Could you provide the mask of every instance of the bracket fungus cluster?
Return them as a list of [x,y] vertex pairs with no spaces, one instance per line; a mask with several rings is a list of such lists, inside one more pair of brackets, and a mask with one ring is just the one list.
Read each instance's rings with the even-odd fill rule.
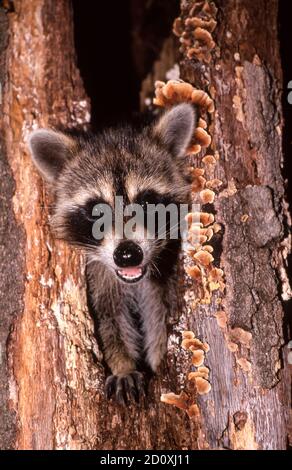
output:
[[[214,249],[210,244],[212,237],[221,230],[220,225],[216,223],[214,214],[206,210],[196,213],[189,213],[186,220],[188,224],[188,241],[190,242],[189,261],[185,267],[185,271],[191,279],[195,281],[197,289],[196,303],[206,304],[211,302],[212,293],[217,290],[224,291],[223,271],[213,265],[214,260],[213,253]],[[202,205],[213,205],[216,194],[222,183],[219,179],[206,177],[206,168],[192,166],[194,156],[200,153],[203,149],[207,149],[211,144],[211,138],[207,130],[208,126],[207,120],[200,117],[191,146],[187,152],[190,164],[188,168],[192,181],[192,188],[193,200],[198,194]],[[214,112],[214,103],[207,93],[201,90],[194,89],[192,85],[178,80],[171,80],[166,83],[161,81],[155,83],[155,95],[154,104],[163,107],[169,107],[177,103],[186,102],[193,103],[207,114]],[[202,395],[207,394],[211,389],[209,379],[209,369],[204,366],[205,353],[209,350],[209,346],[196,338],[192,331],[183,331],[182,348],[192,352],[192,365],[195,369],[188,374],[188,383],[193,385],[197,394]],[[185,410],[191,419],[198,421],[200,416],[199,408],[191,399],[187,391],[183,390],[180,394],[168,393],[161,395],[161,401]],[[202,164],[206,167],[215,165],[219,157],[217,153],[212,154],[208,154],[201,158]]]
[[181,44],[180,51],[189,59],[196,59],[204,62],[208,64],[211,59],[211,51],[215,49],[216,45],[213,38],[212,34],[215,29],[217,24],[216,20],[217,8],[214,3],[204,0],[195,3],[194,7],[191,10],[188,18],[179,17],[174,21],[173,30],[174,34],[178,36]]
[[[196,303],[207,304],[211,302],[212,291],[219,290],[224,291],[223,272],[221,269],[214,267],[213,262],[214,262],[212,240],[213,236],[220,232],[221,226],[215,220],[215,215],[211,212],[206,211],[214,204],[216,196],[223,181],[213,177],[209,180],[206,174],[210,174],[209,166],[214,167],[218,159],[218,155],[216,152],[214,156],[209,154],[201,159],[202,163],[205,167],[190,166],[190,170],[192,178],[192,188],[193,200],[201,204],[204,210],[199,213],[190,213],[186,216],[189,229],[189,235],[188,240],[191,246],[188,253],[193,263],[185,268],[186,272],[196,283],[197,288]],[[214,277],[218,278],[214,283]]]
[[[179,103],[185,102],[192,103],[197,106],[206,109],[209,113],[213,113],[215,109],[213,100],[207,93],[200,89],[196,89],[190,84],[179,79],[177,80],[169,80],[168,82],[158,81],[155,82],[155,97],[153,101],[154,104],[161,107],[169,107]],[[207,125],[206,121],[203,119],[199,119],[199,128],[201,133],[205,136],[204,130],[206,129]]]
[[[201,111],[205,112],[206,118],[201,117],[198,121],[198,126],[195,131],[193,140],[190,147],[187,151],[191,165],[188,167],[192,178],[192,192],[194,197],[199,196],[199,202],[203,205],[209,205],[214,203],[216,195],[222,183],[219,179],[213,178],[208,180],[206,175],[210,166],[214,167],[219,157],[216,151],[213,156],[209,152],[201,158],[202,163],[206,168],[192,166],[194,156],[199,154],[204,149],[208,149],[211,144],[211,137],[208,132],[208,128],[207,119],[209,114],[214,112],[214,105],[213,101],[207,93],[202,90],[196,89],[190,84],[179,80],[170,80],[167,82],[157,81],[155,84],[155,93],[154,104],[163,107],[169,107],[177,103],[186,102],[196,105]],[[212,237],[220,231],[221,227],[215,221],[213,213],[201,212],[198,219],[197,214],[188,213],[189,233],[189,241],[191,245],[189,252],[190,257],[195,266],[187,266],[186,269],[187,274],[198,283],[198,293],[196,297],[197,301],[201,303],[210,303],[212,291],[216,290],[212,277],[214,273],[213,263],[214,259],[212,254],[213,248],[210,244]],[[219,289],[224,289],[223,277],[223,273],[220,269],[221,277],[220,282],[216,283]]]
[[209,378],[209,369],[204,366],[205,355],[209,350],[209,346],[207,343],[203,342],[196,338],[192,331],[184,331],[182,334],[183,339],[182,342],[182,347],[192,353],[192,365],[197,369],[189,373],[188,378],[189,381],[195,383],[196,390],[199,395],[203,395],[209,393],[211,389],[211,386],[208,380]]
[[195,334],[191,331],[184,331],[182,334],[182,342],[181,344],[182,348],[192,353],[192,366],[193,370],[188,374],[187,381],[187,387],[179,394],[172,393],[161,394],[161,401],[167,404],[172,405],[184,410],[192,420],[199,421],[200,417],[200,411],[198,405],[194,401],[192,394],[188,390],[192,391],[194,390],[196,394],[203,395],[209,393],[211,389],[211,385],[209,381],[209,369],[204,364],[205,355],[209,350],[209,345],[195,337]]
[[[191,244],[191,248],[188,252],[191,262],[185,267],[185,271],[190,278],[196,283],[196,298],[195,303],[208,304],[211,302],[212,293],[219,290],[223,292],[225,288],[224,279],[224,274],[223,270],[214,266],[214,255],[213,257],[214,248],[210,243],[213,237],[222,228],[215,221],[214,214],[200,211],[200,222],[190,222],[194,217],[197,221],[197,213],[192,213],[188,214],[189,230],[189,235],[188,239]],[[212,195],[212,202],[214,200]]]
[[[158,106],[167,108],[182,102],[192,103],[200,112],[200,117],[191,144],[186,153],[186,170],[190,173],[192,184],[192,199],[194,203],[199,203],[202,207],[198,213],[190,212],[187,216],[189,249],[188,256],[185,260],[185,271],[188,277],[188,282],[192,282],[192,290],[195,294],[194,307],[198,304],[210,304],[213,293],[217,291],[222,294],[225,288],[223,270],[215,266],[213,237],[221,231],[221,227],[215,220],[214,204],[216,196],[223,182],[215,177],[215,167],[220,157],[214,146],[208,130],[213,120],[212,115],[215,110],[213,99],[203,90],[194,88],[191,84],[178,79],[166,82],[160,81],[155,82],[155,96],[153,103]],[[213,2],[204,0],[196,2],[187,15],[183,15],[175,20],[173,30],[176,36],[180,37],[181,49],[185,58],[201,61],[206,65],[211,61],[211,51],[215,49],[215,43],[212,34],[216,27],[216,20],[217,8]],[[204,343],[197,339],[192,331],[183,331],[182,348],[192,353],[192,370],[188,375],[184,390],[179,394],[170,393],[162,394],[161,401],[185,410],[189,417],[197,422],[200,420],[200,411],[189,390],[195,390],[195,396],[210,393],[211,385],[209,381],[209,370],[204,364],[205,355],[209,348],[208,344]],[[227,324],[226,313],[222,312],[217,318],[218,323],[223,326]],[[222,295],[217,295],[216,304],[222,303]]]

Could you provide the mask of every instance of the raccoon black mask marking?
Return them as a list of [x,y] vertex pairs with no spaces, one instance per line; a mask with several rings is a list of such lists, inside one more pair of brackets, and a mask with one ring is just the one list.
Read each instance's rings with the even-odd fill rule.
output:
[[[48,129],[37,130],[30,135],[29,144],[33,161],[40,172],[50,184],[55,194],[55,207],[52,216],[51,225],[56,236],[85,249],[88,263],[87,270],[89,292],[98,325],[98,331],[105,359],[112,372],[106,383],[107,397],[115,396],[119,402],[124,402],[129,398],[137,399],[143,390],[143,374],[138,368],[142,358],[152,370],[156,371],[166,350],[166,331],[165,318],[171,308],[175,308],[175,269],[180,246],[180,239],[148,239],[139,229],[132,240],[121,238],[114,228],[110,235],[97,240],[92,233],[92,226],[101,215],[94,216],[93,209],[97,204],[105,204],[114,209],[115,196],[122,196],[124,204],[139,204],[146,210],[148,204],[188,204],[190,200],[189,180],[185,173],[185,163],[183,158],[193,135],[196,121],[193,106],[186,104],[181,104],[164,113],[155,123],[138,131],[130,126],[107,130],[97,135],[88,134],[78,137]],[[147,232],[146,216],[143,229]],[[136,327],[138,318],[140,327]]]

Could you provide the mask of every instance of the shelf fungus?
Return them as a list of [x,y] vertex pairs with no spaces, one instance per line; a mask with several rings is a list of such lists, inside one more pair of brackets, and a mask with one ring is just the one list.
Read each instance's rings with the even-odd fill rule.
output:
[[178,37],[180,37],[184,32],[184,23],[181,17],[179,17],[175,19],[173,25],[173,33]]
[[197,373],[201,375],[200,376],[206,379],[209,379],[209,373],[210,371],[208,367],[204,366],[200,367],[198,367]]
[[173,26],[173,31],[176,36],[178,36],[181,44],[180,51],[184,53],[188,58],[202,61],[208,64],[211,60],[211,52],[215,47],[216,45],[212,35],[217,25],[216,19],[217,9],[214,3],[206,0],[202,2],[196,2],[195,6],[191,9],[188,17],[184,19],[180,17],[175,20]]
[[194,380],[198,377],[203,378],[207,380],[208,380],[209,376],[209,370],[208,368],[204,366],[199,366],[201,367],[198,367],[197,371],[193,372],[190,372],[188,376],[188,380],[192,381],[193,380]]
[[224,183],[221,180],[217,179],[213,179],[206,182],[206,187],[209,189],[217,189]]
[[194,176],[192,183],[192,192],[194,192],[194,193],[202,191],[205,188],[206,180],[203,176]]
[[213,113],[215,111],[214,102],[207,93],[202,90],[198,90],[194,89],[192,93],[191,99],[192,103],[201,107],[206,108],[209,113]]
[[201,152],[202,148],[200,144],[190,144],[192,145],[188,148],[187,153],[189,155],[195,155]]
[[192,352],[192,365],[196,367],[202,366],[204,363],[205,357],[205,353],[209,351],[209,345],[206,343],[201,342],[199,339],[195,338],[187,339],[189,338],[184,338],[182,342],[182,346],[183,348]]
[[213,230],[215,234],[221,231],[221,225],[217,223],[214,223],[212,229],[213,227]]
[[210,245],[205,245],[201,248],[204,250],[210,252],[208,253],[212,253],[214,252],[214,248]]
[[216,165],[217,161],[215,157],[212,155],[207,155],[202,158],[202,162],[207,165]]
[[164,403],[175,406],[180,409],[187,410],[191,405],[189,396],[183,390],[178,396],[177,394],[170,392],[171,393],[162,394],[160,400]]
[[[192,103],[198,106],[206,109],[210,113],[214,112],[214,103],[212,99],[206,92],[202,90],[196,89],[190,84],[181,80],[169,80],[168,82],[158,81],[155,82],[155,97],[153,101],[154,104],[161,107],[169,107],[182,102],[187,102]],[[203,129],[207,126],[203,123],[203,127],[198,127]]]
[[203,342],[197,338],[193,337],[194,338],[184,338],[183,336],[182,345],[183,349],[190,350],[190,351],[203,350],[204,352],[208,352],[209,350],[209,345],[205,342]]
[[203,350],[199,349],[194,351],[193,350],[192,363],[195,367],[202,366],[204,362],[205,354]]
[[209,273],[208,278],[210,282],[216,282],[220,284],[220,285],[224,285],[224,272],[222,269],[214,267],[211,270]]
[[211,203],[212,204],[214,202],[215,198],[215,192],[210,189],[205,189],[200,192],[200,197],[203,204]]
[[186,219],[185,220],[189,223],[190,227],[192,223],[198,223],[198,222],[202,224],[202,226],[206,227],[214,223],[215,219],[213,214],[212,213],[202,212],[191,212],[186,215]]
[[197,261],[200,264],[204,266],[209,266],[214,260],[212,254],[207,251],[203,250],[200,250],[200,251],[194,254],[193,259]]
[[195,338],[195,334],[191,331],[183,331],[182,334],[182,338],[185,339],[193,339]]
[[195,384],[197,392],[201,395],[206,394],[211,390],[211,386],[208,381],[209,377],[209,370],[207,367],[203,366],[205,357],[205,353],[209,351],[209,345],[200,341],[200,340],[194,337],[189,337],[187,338],[185,337],[182,342],[182,347],[191,351],[192,351],[192,364],[198,369],[195,371],[193,371],[188,374],[188,381]]
[[214,234],[214,232],[212,228],[213,227],[208,227],[206,231],[207,241],[210,241],[212,238]]
[[[196,366],[196,371],[193,371],[188,374],[186,383],[184,389],[180,394],[171,393],[162,394],[160,400],[165,403],[186,411],[190,419],[197,421],[200,417],[200,411],[198,405],[194,401],[194,397],[192,397],[192,390],[195,390],[197,394],[202,395],[206,394],[211,390],[211,386],[208,380],[209,378],[209,369],[203,365],[205,357],[205,353],[209,352],[209,345],[195,337],[195,334],[191,331],[187,330],[182,332],[182,341],[181,345],[183,349],[190,351],[192,354],[192,367]],[[193,384],[195,385],[195,389],[193,389]]]
[[211,389],[211,385],[209,381],[209,370],[207,367],[201,366],[194,372],[190,372],[188,376],[188,380],[194,383],[196,387],[198,394],[203,395],[209,393]]
[[199,267],[197,266],[187,266],[185,269],[186,272],[190,277],[198,282],[200,282],[202,278],[202,273]]
[[[195,28],[202,28],[210,32],[214,31],[217,25],[217,23],[214,19],[206,20],[202,20],[204,19],[197,17],[193,17],[195,18],[187,18],[185,22],[186,27]],[[182,21],[180,21],[181,30],[180,28],[181,33],[177,28],[176,30],[176,34],[180,36],[183,32],[183,25]],[[180,19],[182,18],[177,18],[177,20],[182,20]]]
[[212,213],[202,212],[200,214],[200,221],[202,222],[203,226],[208,226],[214,223],[215,219],[213,214]]
[[195,377],[194,381],[196,386],[197,391],[199,395],[203,395],[209,393],[211,389],[211,385],[208,381],[201,377]]
[[193,421],[198,422],[201,416],[199,408],[197,404],[193,403],[190,396],[185,392],[183,391],[178,395],[171,392],[170,393],[162,394],[160,400],[164,403],[174,406],[185,411],[190,419]]
[[192,174],[194,177],[197,176],[204,176],[205,172],[206,171],[202,168],[195,167],[191,169],[192,173]]
[[188,238],[191,244],[196,245],[200,245],[200,246],[204,243],[208,241],[208,237],[209,233],[208,234],[208,229],[203,229],[200,224],[192,224],[189,228],[189,236]]
[[211,50],[214,49],[215,45],[215,43],[211,34],[208,30],[201,27],[196,27],[196,28],[193,33],[194,38],[205,45],[207,50]]
[[203,129],[207,129],[207,123],[204,119],[200,118],[198,122],[198,127]]
[[211,143],[211,137],[205,129],[201,127],[197,127],[195,131],[194,138],[195,136],[195,142],[199,142],[197,143],[203,148],[208,148]]

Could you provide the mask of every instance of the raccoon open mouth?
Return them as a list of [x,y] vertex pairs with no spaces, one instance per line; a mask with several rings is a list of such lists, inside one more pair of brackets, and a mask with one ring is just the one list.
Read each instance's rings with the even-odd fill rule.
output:
[[142,279],[145,274],[146,270],[146,267],[128,267],[126,268],[121,268],[116,271],[117,274],[119,278],[128,283],[133,283],[137,282],[141,279]]

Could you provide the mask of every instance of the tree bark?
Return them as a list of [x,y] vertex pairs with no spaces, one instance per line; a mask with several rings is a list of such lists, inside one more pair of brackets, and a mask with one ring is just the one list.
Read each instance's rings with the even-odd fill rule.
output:
[[[287,363],[287,351],[284,347],[283,302],[291,294],[285,271],[287,254],[287,210],[284,198],[284,186],[281,171],[283,159],[282,145],[283,119],[281,102],[282,72],[278,38],[278,2],[228,0],[216,2],[218,24],[213,34],[216,47],[209,64],[184,60],[181,75],[183,79],[210,92],[215,101],[216,110],[210,126],[213,139],[212,147],[220,156],[214,172],[208,175],[224,181],[215,205],[216,219],[223,227],[223,237],[215,242],[217,261],[225,272],[226,291],[223,306],[227,316],[226,328],[219,328],[213,314],[218,310],[215,298],[209,307],[201,306],[190,313],[190,328],[211,345],[207,360],[211,370],[212,391],[199,403],[204,418],[202,424],[207,446],[237,449],[285,449],[287,445],[288,425],[290,410],[290,385],[291,369]],[[252,337],[249,344],[238,336],[238,328],[251,333]],[[195,2],[182,1],[183,15],[187,17]]]
[[[2,91],[0,114],[1,191],[0,298],[1,315],[0,332],[0,447],[16,449],[195,449],[199,448],[266,449],[283,449],[287,446],[290,378],[284,346],[282,299],[289,295],[285,274],[286,236],[287,231],[283,181],[281,173],[283,120],[280,97],[282,77],[277,32],[277,2],[228,0],[217,0],[217,27],[213,34],[216,45],[209,63],[183,57],[181,65],[181,78],[209,92],[214,98],[216,111],[209,123],[213,151],[218,151],[220,158],[213,174],[208,175],[223,181],[215,206],[217,220],[224,228],[214,243],[217,265],[224,266],[226,290],[224,297],[215,293],[210,304],[193,306],[193,286],[181,282],[179,292],[181,308],[176,319],[169,320],[169,344],[167,357],[157,376],[150,384],[148,398],[140,405],[129,405],[125,410],[105,400],[103,392],[105,373],[101,354],[94,333],[93,322],[87,308],[84,258],[81,253],[52,238],[48,222],[52,199],[32,165],[25,142],[28,134],[33,128],[46,126],[87,127],[90,119],[90,106],[76,64],[74,49],[72,12],[69,0],[14,0],[9,11],[0,9],[0,76]],[[206,359],[210,372],[211,392],[198,400],[201,416],[201,423],[191,421],[184,411],[160,402],[160,393],[181,391],[190,368],[189,356],[180,347],[181,331],[190,329],[211,347]],[[227,326],[220,329],[214,315],[218,310],[218,298],[227,313]],[[182,18],[187,19],[196,2],[192,0],[181,0]],[[246,343],[242,338],[242,331],[251,333],[253,339]],[[236,352],[230,352],[230,343],[236,346]],[[199,156],[193,163],[201,165]]]

